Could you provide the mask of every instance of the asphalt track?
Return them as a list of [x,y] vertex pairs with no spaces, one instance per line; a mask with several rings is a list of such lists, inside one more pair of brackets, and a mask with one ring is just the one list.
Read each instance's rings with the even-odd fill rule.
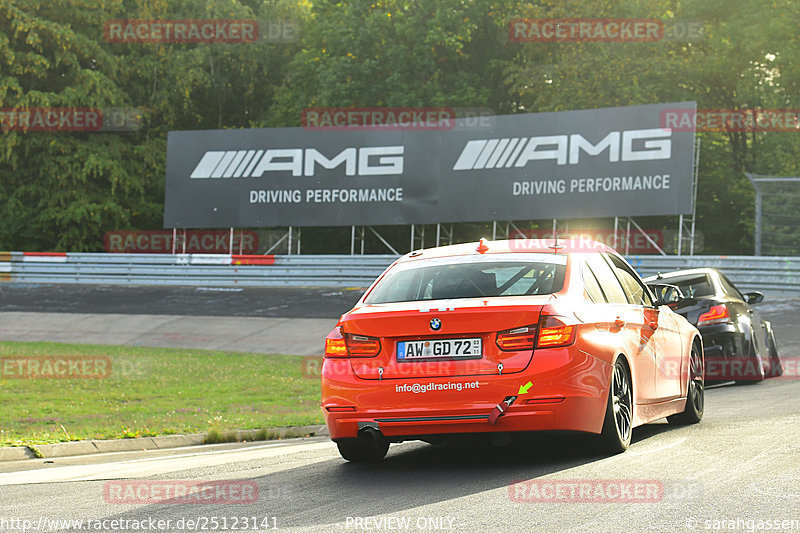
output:
[[[609,457],[596,452],[592,438],[545,434],[502,448],[476,443],[430,445],[419,443],[394,444],[382,464],[354,465],[342,461],[333,444],[323,437],[276,442],[221,445],[164,450],[0,463],[0,531],[21,531],[30,520],[29,532],[47,520],[135,520],[148,531],[223,530],[211,527],[226,517],[229,532],[235,517],[257,517],[264,531],[346,531],[589,532],[800,531],[800,383],[796,366],[800,352],[800,300],[770,300],[759,306],[764,316],[773,321],[787,376],[748,386],[722,385],[707,389],[705,419],[698,425],[676,428],[661,422],[634,429],[633,445],[626,453]],[[109,480],[224,482],[249,482],[258,487],[257,496],[243,503],[186,503],[181,501],[120,503],[109,497]],[[656,498],[637,499],[635,490],[628,492],[627,501],[600,502],[579,498],[570,500],[568,492],[555,492],[553,483],[560,480],[563,488],[588,481],[607,488],[640,483],[657,486]],[[133,530],[130,522],[105,522],[105,531]],[[72,531],[65,522],[47,531]],[[531,501],[535,486],[543,499]],[[32,308],[12,312],[36,313]],[[76,305],[72,312],[88,311]]]
[[[241,288],[29,284],[0,284],[0,341],[36,341],[231,350],[298,355],[319,355],[325,337],[335,324],[339,316],[349,310],[362,295],[364,288]],[[800,300],[768,296],[758,308],[775,324],[779,343],[794,342],[791,337],[781,338],[800,322]]]
[[0,284],[0,341],[36,341],[227,350],[298,355],[319,355],[325,339],[340,315],[352,307],[363,293],[363,289],[170,287],[146,286],[24,284]]
[[215,317],[310,318],[337,318],[355,304],[364,289],[287,288],[227,287],[180,287],[113,285],[41,284],[5,283],[0,285],[0,312],[73,313],[148,315],[175,315]]
[[[775,379],[752,386],[718,386],[707,391],[706,417],[700,424],[678,429],[659,422],[634,430],[634,443],[626,453],[609,457],[595,453],[591,439],[545,435],[504,448],[475,444],[433,446],[419,443],[393,444],[385,461],[374,465],[353,465],[340,459],[334,445],[323,438],[217,446],[58,459],[46,464],[41,460],[0,464],[0,519],[29,520],[32,525],[44,520],[171,520],[171,529],[147,526],[149,531],[178,531],[179,520],[209,520],[236,517],[268,517],[271,531],[303,532],[352,531],[565,532],[637,532],[760,531],[769,520],[770,530],[800,530],[798,503],[800,496],[800,416],[797,409],[800,385],[796,379]],[[165,502],[153,503],[120,503],[108,497],[109,480],[224,482],[255,483],[258,496],[242,504]],[[571,501],[546,487],[559,479],[563,483],[655,483],[660,489],[651,501],[609,502]],[[530,501],[534,482],[546,501]],[[105,531],[124,531],[123,526],[107,522]],[[524,481],[528,490],[519,493],[513,484]],[[21,531],[12,527],[8,521],[3,531]],[[58,531],[71,531],[62,523]]]

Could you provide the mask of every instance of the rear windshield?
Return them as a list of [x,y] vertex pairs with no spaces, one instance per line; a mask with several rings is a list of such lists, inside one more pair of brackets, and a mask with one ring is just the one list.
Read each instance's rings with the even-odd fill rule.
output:
[[418,265],[402,268],[389,272],[370,293],[365,300],[367,304],[448,299],[551,294],[559,291],[563,287],[565,268],[565,258],[559,256],[558,260],[548,261],[535,260],[455,262],[427,264],[421,261]]
[[672,278],[665,278],[658,282],[678,286],[685,297],[689,298],[694,298],[714,295],[714,289],[710,279],[707,275],[697,275],[692,277]]

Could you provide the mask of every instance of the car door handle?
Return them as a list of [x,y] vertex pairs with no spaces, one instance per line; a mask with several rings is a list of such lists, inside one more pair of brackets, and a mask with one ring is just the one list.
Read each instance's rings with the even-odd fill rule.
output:
[[626,325],[626,321],[621,318],[619,316],[615,318],[614,325],[618,328],[622,328]]

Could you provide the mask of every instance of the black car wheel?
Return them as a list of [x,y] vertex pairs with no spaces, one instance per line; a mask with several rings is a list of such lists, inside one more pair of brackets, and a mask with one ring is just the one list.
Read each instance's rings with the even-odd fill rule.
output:
[[606,412],[602,432],[600,437],[604,448],[611,453],[622,453],[629,447],[632,433],[632,413],[633,409],[631,379],[627,367],[620,357],[615,363],[609,392]]
[[686,405],[684,411],[678,414],[667,417],[667,421],[671,424],[676,425],[685,425],[698,423],[702,420],[704,409],[704,363],[703,356],[697,344],[693,343],[692,347],[690,365],[690,373],[688,385]]

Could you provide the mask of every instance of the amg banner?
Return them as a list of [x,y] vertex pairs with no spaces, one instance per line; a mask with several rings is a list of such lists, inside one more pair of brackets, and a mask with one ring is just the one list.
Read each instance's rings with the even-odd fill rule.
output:
[[490,117],[489,127],[470,127],[460,119],[447,118],[449,127],[426,130],[376,126],[333,131],[286,128],[170,132],[168,136],[164,227],[169,228],[383,225],[505,220],[691,214],[694,128],[667,128],[663,121],[666,112],[678,110],[695,111],[695,101],[642,106]]

